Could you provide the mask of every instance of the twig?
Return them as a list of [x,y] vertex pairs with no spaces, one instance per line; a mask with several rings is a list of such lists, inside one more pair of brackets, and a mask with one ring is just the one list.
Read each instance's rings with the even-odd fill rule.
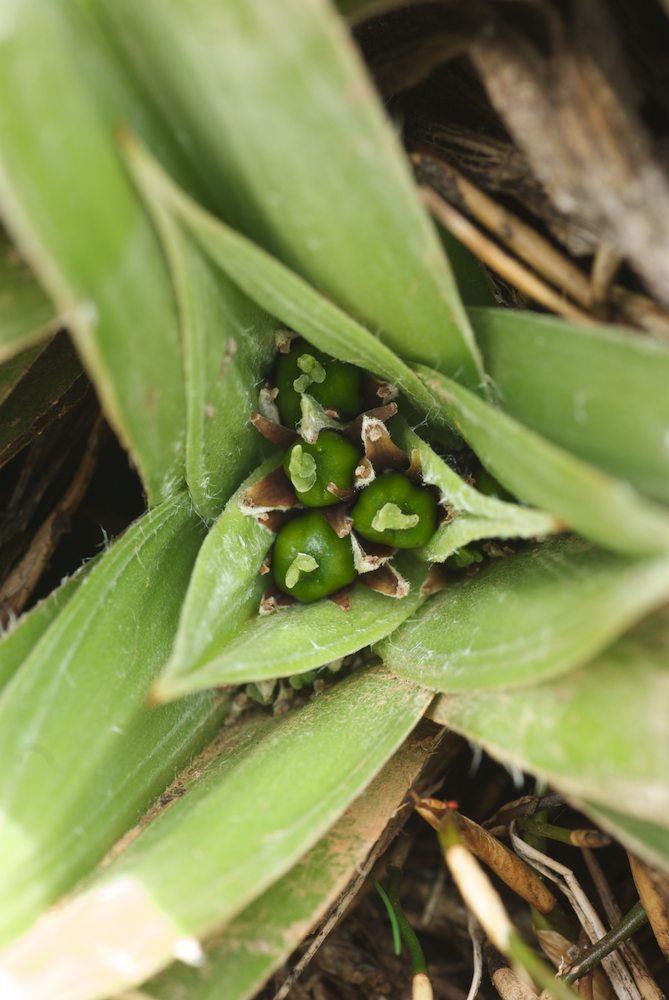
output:
[[564,981],[571,984],[601,963],[603,959],[609,955],[622,943],[649,920],[641,902],[637,902],[615,927],[601,938],[582,954],[577,961],[568,966],[563,972]]
[[[573,873],[570,869],[530,846],[516,834],[512,825],[510,833],[514,849],[538,870],[557,885],[569,900],[588,938],[593,944],[606,935],[606,930],[597,914]],[[613,987],[620,1000],[642,1000],[639,991],[630,973],[620,955],[613,953],[605,958],[602,963],[610,978]]]
[[563,298],[539,278],[516,260],[503,251],[497,244],[482,233],[463,215],[437,195],[431,188],[424,186],[420,190],[425,203],[435,217],[458,239],[488,266],[535,301],[556,313],[581,323],[594,323],[592,317]]

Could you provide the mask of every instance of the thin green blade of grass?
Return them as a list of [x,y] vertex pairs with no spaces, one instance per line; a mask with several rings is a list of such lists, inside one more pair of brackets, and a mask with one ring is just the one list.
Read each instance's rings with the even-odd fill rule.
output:
[[91,1000],[139,983],[178,957],[198,960],[201,952],[195,939],[236,915],[283,875],[311,848],[371,781],[415,726],[432,695],[393,676],[381,668],[355,674],[293,713],[249,730],[215,761],[184,797],[173,802],[96,881],[55,911],[0,956],[0,974],[27,997],[59,995],[60,1000]]
[[153,711],[145,705],[146,694],[158,668],[165,660],[175,628],[177,615],[202,535],[202,526],[184,497],[163,504],[137,522],[98,561],[2,691],[0,699],[0,753],[4,762],[0,782],[0,807],[4,819],[0,832],[0,882],[4,902],[0,914],[0,938],[4,943],[17,935],[49,904],[90,871],[112,844],[132,826],[181,765],[210,737],[225,708],[211,693]]
[[669,686],[669,670],[666,653],[669,636],[669,614],[665,611],[656,613],[586,665],[561,677],[525,689],[465,692],[441,696],[435,718],[480,744],[496,758],[542,777],[566,795],[614,810],[624,809],[639,820],[669,828],[669,790],[666,779],[666,763],[669,753],[669,730],[666,709]]
[[197,969],[176,963],[154,980],[144,984],[141,991],[154,1000],[217,1000],[224,995],[227,1000],[250,1000],[274,971],[283,963],[354,879],[359,878],[368,856],[396,812],[434,747],[433,741],[416,738],[408,740],[362,795],[349,806],[344,817],[282,878],[205,945],[205,963]]
[[656,865],[665,871],[669,871],[669,825],[661,825],[642,820],[621,810],[626,805],[621,801],[619,810],[592,803],[581,801],[578,806],[599,825],[628,849],[652,865]]
[[0,106],[0,214],[73,335],[111,421],[137,463],[152,500],[182,482],[185,411],[175,308],[167,270],[155,235],[117,152],[114,132],[123,116],[118,104],[118,86],[111,66],[77,3],[64,5],[48,0],[28,0],[12,9],[11,27],[0,48],[0,89],[5,97]]
[[95,563],[92,559],[65,581],[47,597],[42,600],[11,625],[0,641],[0,691],[11,677],[17,672],[38,641],[54,621],[60,612],[71,599]]
[[102,7],[129,58],[215,197],[222,215],[370,328],[395,350],[447,372],[476,388],[482,380],[478,354],[447,258],[417,194],[403,154],[346,27],[325,0],[286,0],[278,6],[259,0],[231,0],[224,4],[195,0],[187,8],[148,0],[141,4],[117,0]]
[[194,664],[183,659],[181,669],[167,668],[156,683],[152,693],[157,700],[168,700],[210,686],[254,682],[300,674],[318,668],[376,642],[394,630],[423,604],[427,595],[420,591],[428,572],[424,564],[406,558],[395,562],[396,567],[411,587],[409,595],[399,600],[372,591],[359,581],[349,593],[350,606],[346,611],[331,601],[323,600],[307,605],[298,603],[269,615],[254,615],[232,639],[225,637],[219,645],[211,644],[206,657]]
[[258,383],[267,370],[274,352],[276,321],[260,310],[207,258],[174,218],[157,203],[149,203],[167,254],[179,304],[184,360],[188,428],[186,442],[186,478],[193,501],[200,514],[207,519],[215,518],[241,479],[248,475],[262,458],[263,440],[249,421],[258,406]]
[[59,325],[53,306],[28,267],[8,240],[0,233],[0,365],[20,352],[55,333]]
[[472,309],[469,313],[490,374],[496,386],[503,409],[554,442],[611,473],[629,481],[658,500],[669,501],[669,451],[667,440],[669,425],[669,347],[648,337],[613,327],[578,326],[557,318],[501,309]]
[[643,617],[669,598],[669,558],[635,560],[597,549],[582,539],[570,535],[489,563],[478,575],[453,582],[376,648],[394,672],[440,691],[471,691],[536,684],[585,664]]
[[627,483],[611,477],[547,440],[446,377],[421,366],[415,367],[444,414],[469,444],[489,471],[516,496],[524,501],[549,511],[564,522],[564,527],[577,531],[598,544],[627,555],[650,555],[669,550],[669,511],[641,495]]

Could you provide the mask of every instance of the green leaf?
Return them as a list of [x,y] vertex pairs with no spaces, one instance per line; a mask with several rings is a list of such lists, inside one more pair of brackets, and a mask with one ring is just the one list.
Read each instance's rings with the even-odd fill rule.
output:
[[409,454],[417,450],[421,463],[423,480],[439,489],[442,501],[452,514],[452,520],[440,527],[428,544],[420,550],[421,557],[430,562],[442,562],[460,548],[472,541],[488,538],[537,538],[560,530],[560,523],[550,514],[483,495],[463,480],[430,446],[414,433],[402,418],[396,416],[388,424],[393,439]]
[[446,437],[452,439],[452,432],[448,422],[435,405],[434,397],[414,372],[398,356],[371,333],[297,275],[250,241],[205,211],[177,187],[156,161],[137,142],[126,137],[125,147],[129,165],[147,201],[178,217],[184,227],[210,258],[246,295],[268,313],[279,318],[283,323],[332,356],[367,370],[397,385],[416,410],[430,419]]
[[597,549],[581,539],[568,536],[490,563],[478,575],[453,582],[376,649],[395,673],[440,691],[472,690],[534,684],[584,664],[633,624],[669,597],[669,559],[634,560]]
[[4,465],[41,432],[46,425],[80,401],[86,391],[87,384],[77,357],[71,344],[63,333],[54,339],[38,356],[27,372],[0,406],[0,466]]
[[18,670],[33,648],[77,590],[94,564],[94,560],[86,563],[72,576],[66,580],[46,598],[41,601],[14,623],[0,641],[0,690]]
[[6,238],[0,232],[0,364],[21,351],[55,333],[59,324],[53,307],[29,268]]
[[578,326],[553,317],[502,309],[473,309],[469,313],[490,374],[497,387],[501,405],[511,415],[577,455],[628,481],[660,500],[669,501],[669,363],[669,347],[654,340],[612,327]]
[[372,591],[359,581],[350,592],[350,607],[346,612],[332,601],[322,600],[309,605],[296,604],[271,614],[252,618],[231,640],[224,634],[223,641],[210,646],[207,655],[195,663],[182,657],[180,669],[169,666],[158,680],[153,693],[158,700],[171,699],[193,691],[213,686],[264,680],[304,673],[352,653],[385,637],[414,612],[426,599],[420,588],[427,574],[426,567],[413,559],[396,560],[397,568],[411,586],[410,594],[399,600]]
[[587,665],[563,677],[521,690],[482,691],[442,695],[436,718],[476,742],[497,758],[542,777],[567,795],[616,810],[623,808],[639,820],[669,827],[669,786],[666,779],[666,764],[669,754],[669,727],[666,710],[669,681],[667,650],[669,643],[669,614],[663,612],[651,617]]
[[546,440],[511,417],[480,399],[450,379],[421,366],[416,366],[424,382],[434,394],[435,401],[492,474],[515,495],[524,501],[542,507],[564,521],[567,526],[605,547],[629,555],[652,554],[669,549],[669,512],[641,496],[628,484],[612,478]]
[[280,456],[268,460],[241,485],[209,532],[200,550],[183,604],[173,651],[168,664],[152,693],[159,701],[163,694],[163,686],[169,678],[182,676],[210,661],[257,611],[266,583],[260,573],[260,567],[274,540],[275,535],[256,518],[243,514],[240,509],[240,499],[248,488],[280,464]]
[[241,479],[248,475],[262,457],[262,439],[249,420],[258,407],[258,383],[266,371],[275,350],[275,321],[249,301],[219,268],[215,268],[177,221],[157,203],[149,202],[173,273],[180,312],[184,357],[188,428],[186,442],[186,479],[196,508],[206,520],[215,517]]
[[18,246],[25,254],[74,337],[111,422],[132,453],[153,500],[183,480],[184,400],[175,308],[167,271],[157,240],[116,150],[115,131],[125,115],[114,67],[77,4],[62,4],[49,0],[27,0],[11,9],[11,30],[5,32],[0,50],[0,90],[5,96],[0,105],[0,211]]
[[352,881],[361,881],[361,873],[370,863],[368,857],[405,797],[434,746],[435,742],[415,737],[406,743],[359,798],[355,800],[331,830],[294,868],[248,907],[205,947],[206,963],[197,969],[176,963],[160,976],[142,987],[142,993],[156,1000],[218,1000],[246,1000],[253,997],[267,979],[288,957]]
[[216,199],[219,213],[367,326],[394,350],[453,374],[474,387],[480,383],[482,369],[448,261],[417,194],[402,150],[346,28],[325,0],[284,0],[278,5],[259,0],[230,0],[223,4],[194,0],[186,7],[149,0],[104,2],[105,12],[128,57]]
[[[589,802],[580,802],[578,806],[605,830],[618,840],[628,849],[652,865],[656,865],[669,872],[669,826],[655,824],[616,810]],[[621,807],[626,804],[621,802]]]
[[182,764],[211,734],[222,714],[210,694],[155,711],[145,707],[146,695],[156,671],[166,656],[203,528],[183,497],[163,504],[137,522],[96,564],[2,692],[0,699],[0,753],[4,762],[0,779],[0,886],[4,902],[0,916],[0,937],[4,942],[17,934],[57,896],[71,888],[139,817]]
[[0,976],[5,984],[31,990],[33,995],[86,998],[104,996],[144,980],[177,957],[192,961],[201,955],[196,939],[237,914],[286,872],[313,846],[371,781],[418,721],[432,695],[377,668],[353,675],[291,714],[243,729],[238,741],[227,739],[227,746],[184,796],[176,800],[88,887],[59,907],[0,956]]

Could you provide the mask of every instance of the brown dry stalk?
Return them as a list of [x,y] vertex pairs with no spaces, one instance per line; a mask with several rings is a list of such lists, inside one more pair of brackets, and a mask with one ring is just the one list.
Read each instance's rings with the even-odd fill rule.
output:
[[589,324],[594,322],[591,316],[562,297],[543,281],[515,259],[510,256],[472,224],[466,217],[437,195],[433,189],[422,185],[420,189],[426,205],[438,221],[489,267],[507,281],[519,289],[530,298],[554,312],[574,321]]
[[453,822],[464,846],[476,857],[488,865],[501,880],[519,896],[543,914],[550,914],[558,903],[556,897],[535,872],[523,861],[480,826],[437,800],[427,799],[419,801],[416,807],[421,816],[437,830],[441,829],[444,821]]
[[530,38],[500,17],[477,40],[469,52],[491,101],[506,126],[559,210],[581,214],[592,227],[626,256],[664,304],[669,303],[669,276],[665,263],[669,250],[669,183],[661,164],[655,157],[651,139],[634,106],[634,89],[627,76],[620,45],[605,5],[599,0],[591,0],[586,4],[571,5],[569,21],[559,22],[551,8],[544,23],[551,42],[541,50]]
[[464,210],[490,231],[519,257],[528,263],[559,289],[568,294],[585,308],[590,309],[593,304],[593,288],[586,276],[562,253],[516,215],[496,202],[445,161],[423,154],[413,154],[412,159],[419,169],[419,176],[425,174],[420,169],[421,163],[427,163],[438,175],[444,187],[442,192],[455,207]]
[[665,958],[669,959],[669,878],[663,873],[647,864],[640,859],[630,854],[629,860],[632,873],[639,896],[647,915],[658,944]]

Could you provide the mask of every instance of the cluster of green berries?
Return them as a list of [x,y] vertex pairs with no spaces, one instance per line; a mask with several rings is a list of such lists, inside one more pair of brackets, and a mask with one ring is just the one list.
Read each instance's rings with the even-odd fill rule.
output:
[[[427,544],[437,526],[438,505],[433,490],[416,484],[400,471],[386,471],[361,488],[356,489],[356,472],[363,458],[363,451],[337,430],[325,429],[320,431],[314,443],[299,439],[289,447],[284,458],[283,468],[294,489],[301,506],[307,508],[282,526],[274,543],[271,566],[274,582],[280,590],[302,602],[312,602],[328,596],[352,584],[358,574],[350,535],[341,538],[326,516],[327,510],[345,501],[353,530],[360,539],[398,549],[411,549]],[[328,413],[345,422],[357,417],[363,408],[362,372],[356,367],[336,360],[299,340],[288,352],[279,354],[273,377],[275,397],[281,424],[294,429],[302,416],[301,397],[307,393]]]

